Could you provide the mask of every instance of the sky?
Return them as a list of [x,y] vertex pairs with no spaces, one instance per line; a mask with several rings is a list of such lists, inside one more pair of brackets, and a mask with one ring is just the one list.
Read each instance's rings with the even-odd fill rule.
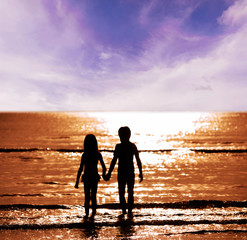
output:
[[247,44],[247,0],[107,0],[2,0],[0,4],[0,111],[247,111]]

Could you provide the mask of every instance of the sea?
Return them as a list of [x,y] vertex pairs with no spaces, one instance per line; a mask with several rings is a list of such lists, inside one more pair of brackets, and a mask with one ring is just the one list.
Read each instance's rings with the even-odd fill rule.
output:
[[[0,239],[193,239],[247,239],[247,112],[0,112],[0,153],[1,179],[0,192]],[[142,163],[144,180],[140,183],[138,177],[139,173],[135,160],[135,188],[134,193],[135,205],[132,215],[122,217],[119,203],[116,166],[109,181],[100,180],[97,195],[97,214],[85,220],[83,183],[79,183],[79,189],[74,188],[77,173],[83,151],[83,140],[88,133],[95,135],[107,169],[109,169],[115,146],[119,142],[118,129],[122,126],[128,126],[131,130],[131,141],[137,145]],[[102,170],[99,164],[99,174]]]

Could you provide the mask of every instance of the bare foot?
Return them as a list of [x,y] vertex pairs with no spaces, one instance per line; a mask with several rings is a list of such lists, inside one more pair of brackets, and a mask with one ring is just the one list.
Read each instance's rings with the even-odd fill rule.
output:
[[88,219],[88,215],[87,213],[84,217],[84,221],[87,221]]

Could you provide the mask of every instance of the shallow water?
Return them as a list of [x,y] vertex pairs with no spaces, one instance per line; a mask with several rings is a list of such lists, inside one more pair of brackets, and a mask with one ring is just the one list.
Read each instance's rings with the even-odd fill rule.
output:
[[[81,235],[87,236],[87,232],[90,237],[97,237],[107,239],[114,239],[123,237],[145,239],[152,238],[157,239],[165,237],[179,235],[184,238],[186,235],[201,235],[227,233],[231,236],[243,236],[246,231],[247,224],[246,217],[247,213],[246,202],[196,201],[164,205],[162,204],[156,206],[153,204],[149,205],[141,204],[136,206],[137,208],[133,211],[133,215],[122,217],[118,205],[101,205],[95,216],[91,216],[87,221],[82,217],[84,212],[82,206],[56,205],[35,205],[37,206],[30,205],[2,206],[0,213],[1,220],[0,233],[5,236],[12,235],[23,236],[23,230],[29,231],[30,235],[37,237],[37,233],[47,235],[52,231],[56,233],[60,232],[64,234],[68,232],[73,232],[73,239],[79,239]],[[8,231],[14,231],[15,233],[11,233]]]
[[[78,112],[66,113],[0,113],[0,130],[1,134],[0,147],[1,177],[0,200],[1,207],[0,230],[1,235],[10,239],[14,236],[28,239],[34,234],[37,239],[48,235],[52,232],[59,238],[62,234],[65,239],[78,239],[82,236],[108,239],[128,237],[133,238],[148,239],[151,235],[154,239],[174,237],[188,239],[195,239],[203,235],[203,239],[213,235],[217,239],[244,237],[247,230],[246,224],[246,188],[247,170],[246,166],[247,152],[247,113],[190,113],[186,112],[168,113],[82,113]],[[143,166],[144,181],[140,184],[136,175],[135,194],[136,207],[132,219],[118,219],[120,212],[117,206],[118,201],[117,178],[115,169],[109,182],[100,181],[97,196],[99,207],[97,214],[89,226],[83,222],[84,208],[83,184],[78,190],[74,189],[75,180],[80,161],[80,157],[83,151],[83,140],[86,134],[91,133],[96,135],[107,168],[109,168],[115,144],[119,141],[117,134],[118,128],[127,124],[132,130],[131,141],[135,142],[139,150]],[[50,205],[56,206],[49,209]],[[24,208],[22,204],[28,204]]]
[[[211,153],[171,151],[167,153],[147,152],[139,153],[143,163],[144,181],[140,184],[136,175],[135,194],[135,201],[138,203],[155,203],[178,202],[192,200],[246,200],[246,170],[244,165],[246,160],[247,153],[235,154],[237,153]],[[1,187],[0,204],[17,204],[21,203],[32,204],[68,204],[70,205],[83,203],[83,184],[80,183],[79,191],[73,188],[80,160],[81,153],[72,152],[44,151],[36,151],[32,152],[22,152],[0,153],[1,159]],[[101,180],[99,184],[97,197],[99,204],[118,202],[117,178],[115,170],[109,183]],[[102,152],[107,168],[109,168],[110,162],[112,157],[112,153]]]

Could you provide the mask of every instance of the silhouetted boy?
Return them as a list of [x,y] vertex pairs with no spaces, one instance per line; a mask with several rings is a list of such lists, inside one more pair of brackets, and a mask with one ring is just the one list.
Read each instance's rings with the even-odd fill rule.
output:
[[133,157],[135,156],[139,170],[140,183],[143,179],[142,170],[142,166],[141,162],[137,148],[135,144],[129,141],[131,134],[131,130],[127,127],[121,127],[118,132],[120,139],[121,143],[116,145],[114,152],[114,156],[111,163],[109,171],[104,180],[109,180],[112,172],[116,163],[117,159],[119,159],[118,164],[118,184],[120,203],[122,210],[123,214],[126,214],[126,209],[125,190],[127,184],[128,189],[128,213],[131,214],[133,209],[134,201],[134,182],[135,178]]

